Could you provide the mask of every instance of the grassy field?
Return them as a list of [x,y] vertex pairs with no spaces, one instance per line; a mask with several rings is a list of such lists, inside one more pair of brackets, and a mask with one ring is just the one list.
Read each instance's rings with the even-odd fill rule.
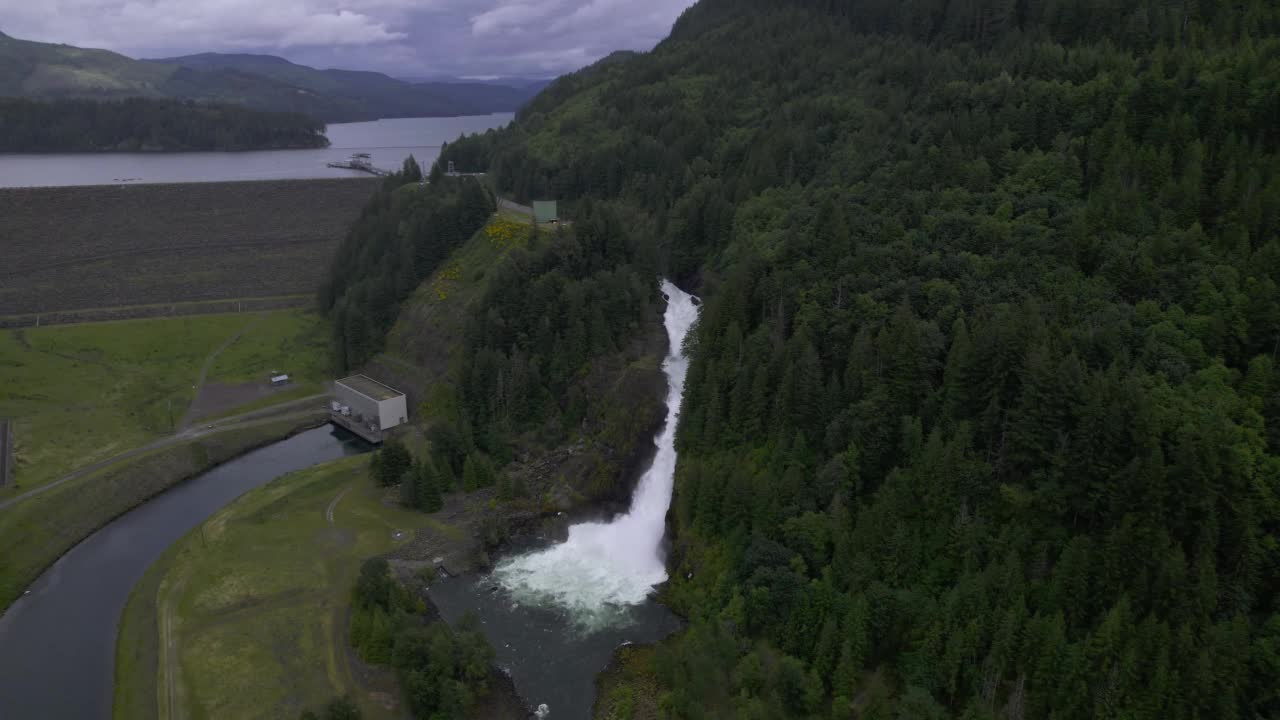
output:
[[76,468],[97,462],[172,431],[192,401],[201,367],[212,352],[244,329],[244,334],[216,358],[206,381],[231,384],[264,378],[267,371],[283,368],[298,380],[298,390],[316,391],[324,373],[326,340],[321,319],[307,311],[289,310],[262,314],[237,314],[126,321],[0,331],[0,415],[16,419],[16,488],[0,489],[0,500],[51,481]]
[[293,718],[304,708],[320,706],[336,695],[352,692],[368,718],[401,717],[392,695],[366,692],[359,688],[348,665],[344,625],[352,584],[362,561],[406,543],[419,529],[453,532],[428,517],[388,502],[367,476],[367,456],[343,459],[282,478],[237,500],[175,545],[138,585],[126,609],[117,654],[116,717]]
[[0,243],[5,249],[5,261],[0,270],[0,316],[68,310],[191,301],[279,296],[314,292],[337,245],[373,192],[374,179],[169,184],[59,188],[0,189]]
[[240,383],[260,380],[276,371],[286,372],[303,381],[315,381],[329,374],[329,328],[317,314],[307,312],[295,311],[269,314],[251,325],[236,341],[219,355],[211,369],[209,380],[227,383]]
[[82,539],[107,522],[177,483],[256,447],[288,435],[292,431],[315,425],[323,419],[324,414],[318,411],[309,416],[266,421],[250,426],[240,427],[160,449],[122,461],[23,501],[0,512],[0,613],[53,562]]

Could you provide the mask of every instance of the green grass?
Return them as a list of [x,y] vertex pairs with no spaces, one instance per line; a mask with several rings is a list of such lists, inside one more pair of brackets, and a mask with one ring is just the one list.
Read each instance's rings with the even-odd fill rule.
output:
[[0,613],[53,562],[78,542],[112,519],[181,481],[256,447],[280,438],[315,421],[294,419],[273,421],[232,429],[157,450],[122,461],[31,498],[0,512],[0,607]]
[[[482,229],[451,254],[450,258],[419,286],[401,308],[400,316],[388,335],[386,355],[440,372],[452,363],[452,357],[458,347],[462,346],[466,315],[469,307],[483,292],[487,284],[487,275],[514,247],[527,246],[528,239],[526,234],[510,242],[495,242],[486,232],[487,227],[502,222],[521,222],[500,212]],[[431,379],[442,380],[442,371],[440,376]]]
[[234,344],[221,353],[211,369],[209,381],[232,383],[261,381],[276,371],[290,375],[295,382],[316,383],[328,375],[329,345],[330,341],[328,324],[319,315],[299,310],[270,313],[252,325]]
[[[97,462],[170,432],[193,399],[193,386],[208,355],[260,315],[248,313],[123,321],[0,331],[0,416],[15,418],[16,483],[22,487],[0,490],[0,500],[55,479],[79,467]],[[269,312],[219,358],[210,374],[210,381],[237,382],[263,377],[263,369],[283,368],[305,383],[319,381],[325,356],[322,323],[315,315],[298,309]]]
[[[335,695],[351,692],[363,706],[366,719],[396,716],[357,687],[347,666],[345,619],[352,585],[362,561],[407,541],[412,531],[396,541],[393,533],[428,528],[443,532],[450,530],[422,514],[402,509],[367,479],[367,457],[353,457],[286,476],[235,501],[174,546],[140,584],[124,614],[128,632],[121,632],[117,655],[126,659],[117,672],[116,715],[127,717],[149,715],[150,697],[164,697],[165,675],[153,670],[171,666],[183,715],[193,718],[295,718],[303,708],[317,708]],[[154,649],[167,611],[177,650],[170,665]],[[330,525],[325,510],[341,494]]]
[[157,611],[156,602],[164,569],[177,552],[178,545],[174,544],[147,571],[134,587],[120,621],[115,666],[115,688],[113,718],[157,718],[159,712],[154,678],[159,660],[159,645],[154,623]]
[[659,701],[661,690],[654,666],[656,646],[626,646],[618,649],[611,664],[597,679],[598,700],[596,706],[596,720],[656,720],[659,716]]

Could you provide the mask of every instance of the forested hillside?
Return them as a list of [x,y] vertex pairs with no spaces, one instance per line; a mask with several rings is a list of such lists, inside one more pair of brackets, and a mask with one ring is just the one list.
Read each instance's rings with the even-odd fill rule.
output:
[[450,116],[477,115],[513,111],[535,94],[532,89],[457,81],[409,83],[377,72],[314,68],[289,62],[283,58],[266,55],[205,53],[150,61],[202,73],[237,73],[268,79],[344,106],[342,110],[318,110],[318,117],[333,120],[373,120],[390,117]]
[[422,186],[423,174],[414,157],[407,158],[402,169],[386,178],[340,246],[318,296],[319,308],[331,318],[334,332],[335,368],[342,370],[358,368],[384,347],[386,336],[397,316],[401,304],[453,251],[483,226],[493,210],[493,202],[487,191],[471,178],[446,178],[437,173],[431,186]]
[[316,148],[328,146],[324,125],[298,113],[252,111],[240,106],[135,98],[120,101],[64,100],[49,102],[0,98],[0,152],[58,152],[246,150]]
[[[427,184],[414,161],[386,180],[340,247],[318,301],[332,321],[338,369],[364,369],[410,391],[416,422],[431,440],[430,457],[416,458],[414,480],[402,487],[406,504],[431,509],[439,491],[480,489],[496,484],[502,500],[522,500],[533,515],[548,507],[567,508],[586,499],[626,498],[634,466],[648,454],[650,437],[662,421],[664,377],[658,366],[664,350],[651,227],[642,218],[605,203],[583,203],[572,227],[533,226],[526,218],[497,215],[487,189],[475,177],[446,177],[437,163]],[[497,527],[486,541],[494,542],[506,531]],[[384,479],[389,485],[400,481],[399,470]]]
[[650,55],[615,58],[554,83],[507,130],[449,146],[442,159],[496,174],[499,188],[520,198],[555,196],[571,210],[602,202],[649,219],[660,265],[707,300],[695,340],[680,431],[671,598],[692,624],[657,655],[663,718],[1280,718],[1280,238],[1280,10],[1269,2],[1189,2],[703,0]]

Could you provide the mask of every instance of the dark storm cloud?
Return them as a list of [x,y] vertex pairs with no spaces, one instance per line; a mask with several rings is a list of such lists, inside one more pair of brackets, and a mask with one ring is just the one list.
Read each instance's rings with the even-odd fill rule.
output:
[[675,19],[691,0],[201,0],[0,0],[0,31],[21,38],[111,49],[135,56],[149,57],[210,51],[272,53],[311,65],[375,69],[397,75],[553,75],[576,69],[617,49],[648,49],[666,35]]

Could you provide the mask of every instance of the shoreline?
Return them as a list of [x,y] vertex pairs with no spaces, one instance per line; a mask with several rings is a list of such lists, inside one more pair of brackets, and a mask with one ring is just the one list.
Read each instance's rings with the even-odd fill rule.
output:
[[[350,171],[350,174],[337,174],[309,177],[213,179],[150,181],[127,179],[110,182],[95,182],[75,184],[40,185],[0,185],[0,192],[45,191],[131,187],[146,188],[173,186],[235,184],[233,185],[281,183],[321,183],[337,181],[362,181],[369,182],[381,179],[359,171]],[[123,155],[132,153],[94,153],[4,154],[0,153],[0,159],[8,157],[69,157],[84,155],[96,157],[106,155]],[[134,153],[148,156],[190,154],[222,154],[215,151],[194,151],[185,153]],[[311,148],[302,150],[319,150],[335,148]],[[237,151],[241,152],[275,152],[273,151]]]
[[232,154],[254,152],[266,152],[304,150],[318,150],[331,149],[331,143],[322,145],[308,146],[283,146],[225,149],[181,149],[175,150],[153,149],[140,149],[118,150],[111,149],[95,150],[54,150],[0,151],[0,159],[8,157],[37,157],[83,155],[93,156],[134,154],[150,156],[161,155],[173,155],[203,153]]

